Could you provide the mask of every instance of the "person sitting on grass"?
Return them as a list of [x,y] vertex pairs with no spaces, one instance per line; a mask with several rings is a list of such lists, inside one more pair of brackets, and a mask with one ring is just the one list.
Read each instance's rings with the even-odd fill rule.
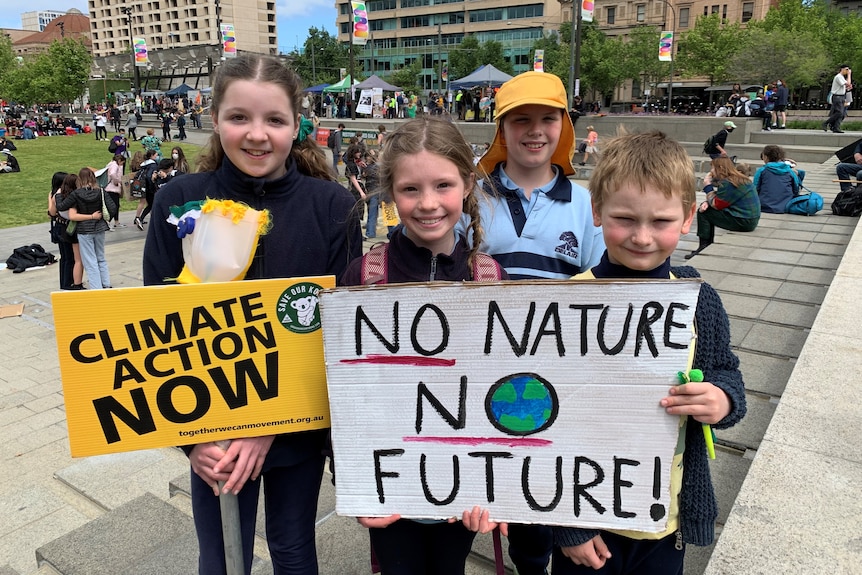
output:
[[21,171],[19,163],[9,149],[2,149],[0,152],[0,173],[8,173],[19,172]]

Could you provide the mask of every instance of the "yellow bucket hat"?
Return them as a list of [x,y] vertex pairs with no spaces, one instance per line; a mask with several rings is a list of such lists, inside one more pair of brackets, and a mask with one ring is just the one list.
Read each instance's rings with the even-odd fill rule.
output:
[[501,123],[506,113],[518,107],[529,104],[543,105],[563,110],[563,125],[558,145],[552,157],[552,163],[562,167],[565,175],[571,175],[576,172],[571,162],[575,152],[575,133],[567,109],[567,93],[560,78],[550,73],[529,71],[521,74],[504,83],[495,96],[496,120],[497,127],[494,140],[490,147],[480,160],[479,165],[486,173],[491,173],[498,163],[506,161],[507,156],[506,145],[502,137]]

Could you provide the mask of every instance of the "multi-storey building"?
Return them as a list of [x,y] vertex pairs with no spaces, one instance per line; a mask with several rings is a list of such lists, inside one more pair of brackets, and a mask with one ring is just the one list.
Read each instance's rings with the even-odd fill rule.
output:
[[[356,46],[355,59],[358,73],[387,75],[391,71],[419,60],[422,65],[422,81],[428,89],[441,87],[440,64],[448,61],[448,51],[460,45],[466,35],[471,34],[481,43],[492,39],[503,45],[504,55],[513,65],[516,73],[532,69],[532,47],[535,40],[552,31],[558,31],[565,14],[559,0],[366,0],[370,29],[370,39],[365,47]],[[339,41],[348,42],[351,34],[352,16],[350,1],[336,0],[338,35]]]
[[[357,69],[364,74],[377,73],[383,75],[417,59],[422,62],[422,81],[427,88],[437,88],[439,81],[440,62],[448,61],[448,51],[458,46],[466,34],[472,34],[481,42],[494,39],[503,45],[505,56],[519,73],[532,68],[532,48],[534,41],[551,31],[558,31],[560,23],[572,20],[573,0],[366,0],[370,30],[370,40],[364,48],[356,47]],[[770,8],[777,5],[777,0],[596,0],[593,18],[600,29],[608,36],[626,36],[634,27],[648,25],[658,29],[674,30],[676,38],[694,27],[698,16],[718,13],[726,21],[744,24],[750,20],[762,19]],[[648,86],[635,79],[622,86],[612,95],[605,95],[607,100],[627,102],[643,99],[647,89],[654,96],[667,90],[668,81]],[[352,20],[351,4],[346,0],[336,0],[338,35],[342,42],[349,42]],[[677,73],[672,87],[677,94],[700,94],[710,83],[702,78],[683,79]]]
[[144,37],[150,50],[220,44],[220,24],[233,24],[239,50],[270,54],[277,53],[276,0],[88,0],[92,31],[93,54],[96,58],[120,54],[129,54],[131,37]]
[[25,36],[13,39],[12,48],[15,55],[26,59],[47,51],[51,43],[55,41],[61,41],[65,38],[80,39],[89,50],[90,46],[89,33],[90,35],[89,19],[78,11],[73,9],[50,21],[43,31],[37,32],[30,32]]
[[44,31],[47,25],[53,20],[66,14],[66,12],[54,11],[46,10],[48,11],[37,11],[25,12],[21,14],[22,29],[37,32]]
[[840,14],[847,16],[852,14],[856,14],[862,17],[862,1],[858,0],[830,0],[829,4],[831,8],[838,10]]

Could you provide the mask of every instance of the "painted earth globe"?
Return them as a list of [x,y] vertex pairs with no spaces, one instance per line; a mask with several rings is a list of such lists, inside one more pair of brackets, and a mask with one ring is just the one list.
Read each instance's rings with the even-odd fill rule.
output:
[[536,374],[522,373],[508,376],[500,380],[490,389],[486,398],[486,411],[490,421],[499,430],[510,435],[529,435],[544,430],[553,423],[558,411],[558,400],[554,389],[551,384]]

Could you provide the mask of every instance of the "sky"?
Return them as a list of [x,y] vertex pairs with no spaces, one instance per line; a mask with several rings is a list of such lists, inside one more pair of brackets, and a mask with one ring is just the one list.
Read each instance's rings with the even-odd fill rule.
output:
[[[327,30],[334,36],[337,31],[335,20],[337,13],[334,0],[277,0],[277,27],[279,51],[288,52],[303,44],[308,35],[308,30],[311,26]],[[30,11],[51,10],[64,11],[74,8],[87,15],[88,9],[87,0],[2,0],[2,10],[0,10],[0,28],[21,28],[21,13]],[[242,40],[238,38],[240,50]]]

